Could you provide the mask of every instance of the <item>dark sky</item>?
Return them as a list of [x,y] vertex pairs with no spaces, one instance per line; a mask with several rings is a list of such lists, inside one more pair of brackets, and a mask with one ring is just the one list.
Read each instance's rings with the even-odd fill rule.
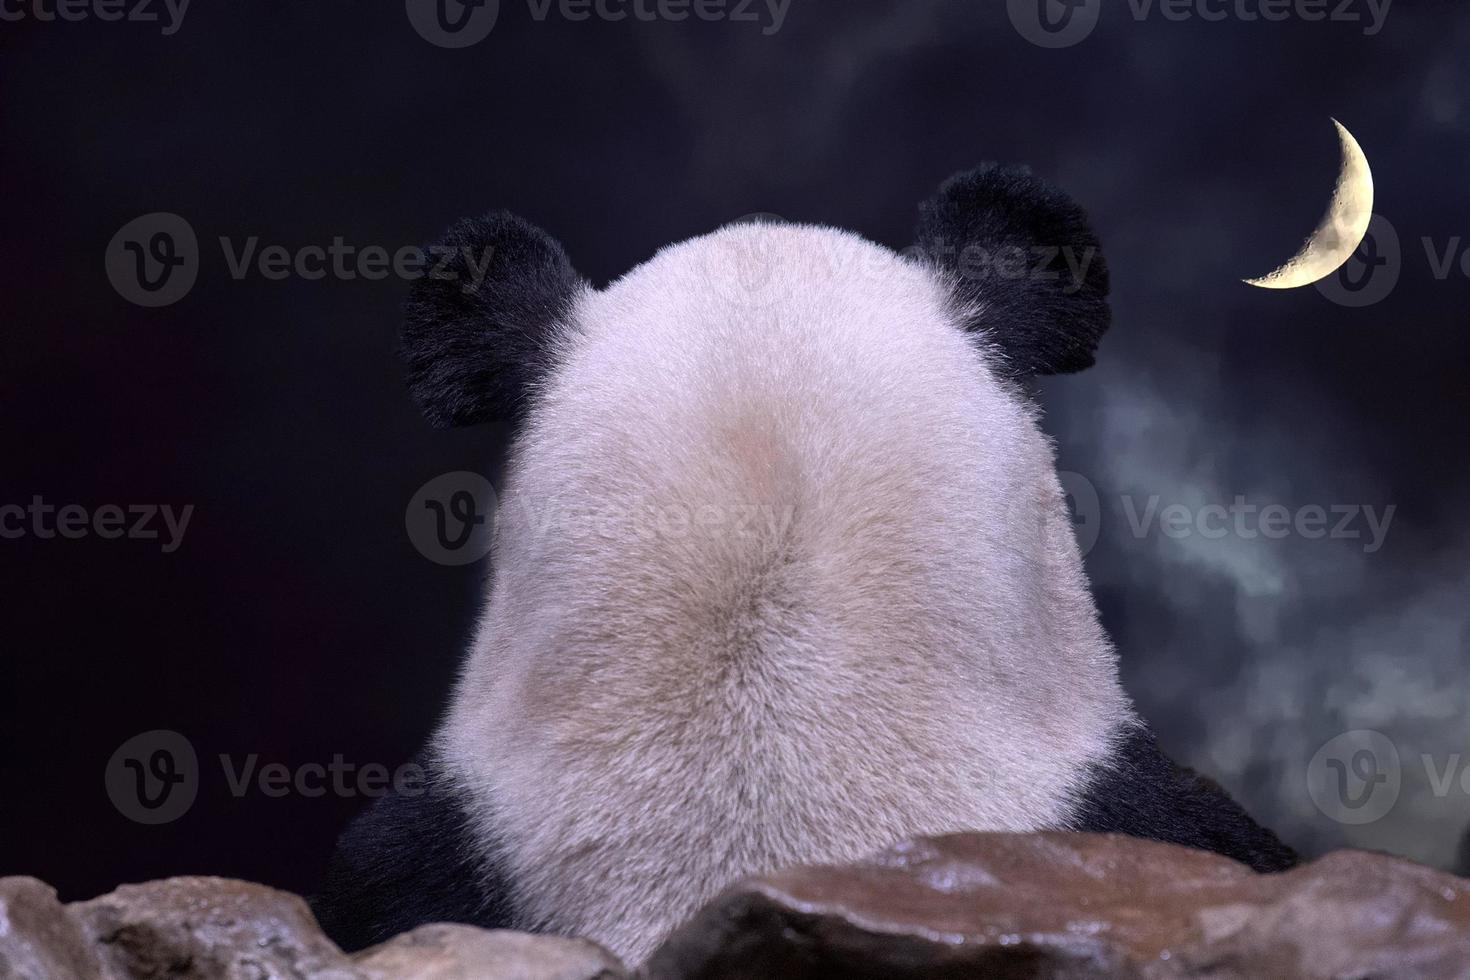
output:
[[[403,763],[433,727],[472,623],[483,569],[427,562],[405,533],[405,505],[436,474],[493,467],[501,439],[494,430],[429,431],[405,395],[394,351],[403,279],[234,277],[224,247],[415,246],[463,215],[506,206],[553,231],[585,274],[602,284],[670,243],[755,211],[848,227],[895,247],[907,244],[916,204],[951,172],[990,159],[1031,164],[1091,211],[1113,268],[1115,324],[1091,373],[1047,382],[1043,396],[1063,467],[1097,492],[1088,567],[1131,692],[1174,755],[1212,775],[1308,853],[1352,843],[1449,865],[1470,807],[1470,637],[1469,276],[1456,260],[1470,244],[1470,12],[1447,3],[1347,4],[1361,21],[1244,20],[1231,0],[1224,20],[1172,20],[1140,1],[1107,3],[1093,32],[1071,47],[1047,50],[1024,39],[1002,2],[791,0],[778,27],[761,1],[758,22],[569,19],[555,2],[540,21],[527,0],[503,0],[490,35],[459,51],[429,43],[397,3],[193,3],[170,35],[162,22],[45,21],[7,0],[23,19],[0,22],[0,344],[0,504],[194,506],[181,546],[165,554],[166,540],[0,538],[0,873],[38,874],[78,899],[128,880],[211,872],[309,890],[357,796],[233,794],[222,764]],[[1288,257],[1321,216],[1338,169],[1333,116],[1351,128],[1374,166],[1378,213],[1398,240],[1397,282],[1368,306],[1345,306],[1315,288],[1280,293],[1242,285]],[[131,821],[111,803],[103,772],[126,739],[160,728],[184,733],[199,757],[198,801],[178,820],[153,827]],[[199,239],[197,283],[173,305],[134,305],[108,281],[107,246],[126,222],[157,211],[181,215]],[[1307,792],[1312,759],[1330,738],[1361,728],[1383,732],[1398,752],[1398,802],[1371,823],[1332,820]],[[1352,537],[1242,534],[1169,533],[1148,516],[1181,504],[1192,517],[1240,498],[1244,507],[1353,508]]]

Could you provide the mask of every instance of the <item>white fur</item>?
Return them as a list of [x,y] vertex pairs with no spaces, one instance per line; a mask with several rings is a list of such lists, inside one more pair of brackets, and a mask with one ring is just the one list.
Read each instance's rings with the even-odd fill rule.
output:
[[514,884],[520,926],[590,936],[637,964],[670,929],[733,879],[795,863],[850,861],[907,836],[965,829],[1025,830],[1065,825],[1089,765],[1107,758],[1112,734],[1132,717],[1081,570],[1050,448],[1028,403],[996,380],[977,344],[956,325],[935,273],[848,233],[817,227],[741,224],[666,249],[604,290],[583,295],[567,328],[561,366],[543,390],[514,454],[500,516],[495,573],[482,625],[438,746],[448,768],[474,800],[478,832],[500,846]]

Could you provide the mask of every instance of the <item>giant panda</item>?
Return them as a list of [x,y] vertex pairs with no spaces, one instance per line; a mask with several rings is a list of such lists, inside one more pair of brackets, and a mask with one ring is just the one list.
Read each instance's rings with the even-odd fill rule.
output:
[[330,935],[351,950],[431,920],[586,936],[639,964],[670,930],[734,879],[797,864],[853,861],[904,838],[962,830],[1116,831],[1213,850],[1268,872],[1293,865],[1294,854],[1211,783],[1167,761],[1120,685],[1114,650],[1100,626],[1032,389],[1035,377],[1087,368],[1109,321],[1107,268],[1079,206],[1026,170],[989,165],[952,177],[921,209],[915,245],[899,253],[835,228],[768,221],[739,223],[666,248],[604,289],[592,288],[548,234],[505,212],[459,223],[444,241],[453,254],[491,257],[471,290],[468,266],[414,284],[402,339],[411,390],[430,423],[453,427],[509,418],[517,426],[496,518],[493,570],[477,632],[444,719],[423,757],[428,788],[379,800],[344,832],[315,910]]

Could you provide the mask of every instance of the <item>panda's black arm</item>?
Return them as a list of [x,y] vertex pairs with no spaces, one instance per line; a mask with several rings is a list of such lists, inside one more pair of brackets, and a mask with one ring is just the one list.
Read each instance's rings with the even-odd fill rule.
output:
[[349,953],[380,942],[420,925],[433,922],[465,923],[488,928],[504,928],[510,925],[511,909],[502,873],[479,857],[485,850],[475,846],[464,810],[453,788],[436,776],[433,765],[424,766],[429,776],[423,789],[381,797],[353,820],[339,839],[321,892],[311,900],[312,909],[327,936]]
[[1120,833],[1212,851],[1242,862],[1263,873],[1289,869],[1299,863],[1296,853],[1268,829],[1259,824],[1216,783],[1172,762],[1159,750],[1152,732],[1141,726],[1122,739],[1112,764],[1096,773],[1078,805],[1073,830]]

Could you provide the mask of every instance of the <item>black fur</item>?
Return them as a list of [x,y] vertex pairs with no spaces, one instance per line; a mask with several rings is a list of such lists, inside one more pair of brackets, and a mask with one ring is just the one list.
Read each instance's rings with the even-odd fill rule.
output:
[[437,427],[470,425],[492,420],[516,421],[524,410],[529,390],[549,371],[554,330],[564,319],[583,281],[573,269],[559,243],[538,228],[507,212],[496,212],[477,219],[462,219],[428,252],[431,271],[414,282],[406,304],[402,341],[410,389],[427,419]]
[[512,911],[505,882],[498,869],[482,860],[456,791],[435,777],[432,766],[425,766],[430,776],[424,793],[385,796],[359,815],[340,837],[321,893],[310,904],[327,936],[349,953],[383,941],[405,931],[430,922],[466,923],[486,928],[508,928]]
[[1214,782],[1173,763],[1158,750],[1153,734],[1141,726],[1121,743],[1114,765],[1097,773],[1082,800],[1073,830],[1096,832],[1113,832],[1179,844],[1222,854],[1262,872],[1283,871],[1296,865],[1298,856],[1269,830],[1259,825]]
[[1091,367],[1099,340],[1110,324],[1109,275],[1102,251],[1082,209],[1066,195],[1024,169],[986,164],[948,179],[934,198],[921,205],[916,247],[920,255],[944,269],[956,282],[956,299],[963,310],[979,310],[970,322],[1005,358],[999,369],[1011,379],[1024,380],[1039,374],[1069,373]]

